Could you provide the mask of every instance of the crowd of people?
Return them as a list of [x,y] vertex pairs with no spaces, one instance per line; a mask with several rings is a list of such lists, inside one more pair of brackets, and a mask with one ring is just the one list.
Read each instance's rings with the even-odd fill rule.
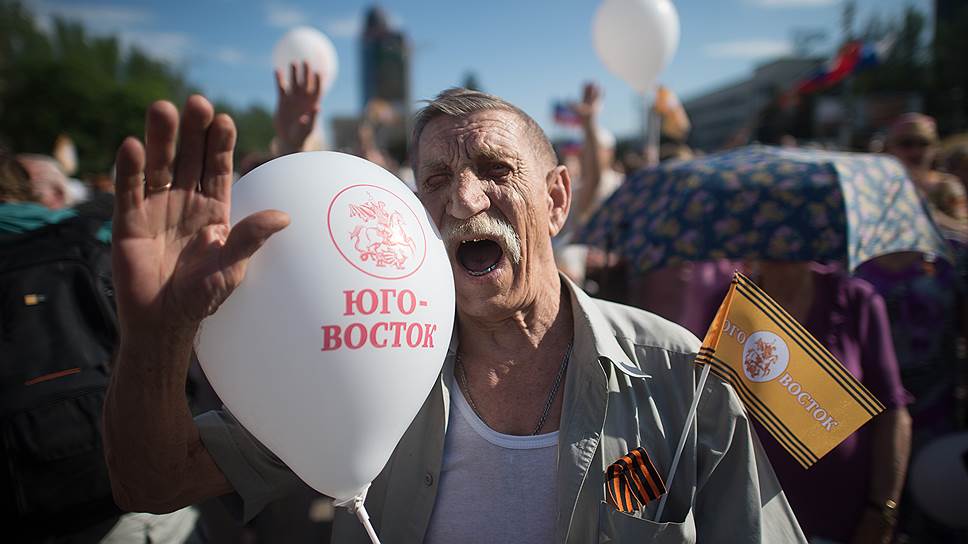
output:
[[[356,154],[397,173],[417,193],[442,232],[465,234],[446,238],[457,290],[456,352],[450,354],[428,404],[424,406],[369,494],[368,509],[385,542],[596,541],[600,539],[731,542],[968,542],[968,533],[941,520],[911,497],[908,467],[927,444],[966,428],[968,378],[968,142],[942,149],[935,122],[923,113],[901,114],[886,131],[884,152],[899,160],[950,250],[947,256],[909,252],[878,256],[852,271],[837,262],[726,260],[688,262],[641,273],[618,252],[575,243],[580,230],[627,178],[659,161],[688,161],[699,154],[677,139],[618,161],[615,137],[599,123],[603,92],[590,82],[572,106],[580,121],[581,147],[556,150],[531,116],[498,97],[464,89],[445,90],[415,116],[410,164],[398,164],[377,144],[375,111],[360,125]],[[144,143],[132,137],[120,144],[115,170],[78,182],[64,153],[38,154],[5,149],[0,156],[0,265],[4,361],[3,448],[2,501],[23,542],[309,542],[336,541],[367,541],[359,525],[303,483],[225,411],[194,358],[192,343],[199,324],[242,282],[249,257],[289,220],[281,211],[260,211],[229,230],[228,208],[233,180],[275,156],[326,148],[316,127],[324,95],[319,76],[305,63],[277,76],[276,134],[269,149],[233,164],[235,125],[200,96],[192,96],[180,111],[166,101],[148,109]],[[784,307],[887,407],[807,471],[745,413],[731,388],[718,381],[704,396],[662,520],[656,520],[654,503],[629,516],[609,505],[598,472],[633,448],[642,445],[655,464],[667,468],[694,391],[696,352],[736,270],[742,270]],[[475,270],[460,254],[477,233],[498,245],[500,257],[485,270]]]

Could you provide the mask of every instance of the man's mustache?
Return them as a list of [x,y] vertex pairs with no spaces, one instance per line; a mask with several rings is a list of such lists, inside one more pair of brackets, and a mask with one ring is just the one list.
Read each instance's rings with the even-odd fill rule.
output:
[[462,221],[456,220],[447,224],[442,228],[441,234],[447,248],[455,247],[456,242],[469,239],[489,239],[497,241],[502,247],[509,260],[514,264],[518,264],[521,259],[521,247],[520,240],[514,229],[506,219],[498,216],[482,213]]

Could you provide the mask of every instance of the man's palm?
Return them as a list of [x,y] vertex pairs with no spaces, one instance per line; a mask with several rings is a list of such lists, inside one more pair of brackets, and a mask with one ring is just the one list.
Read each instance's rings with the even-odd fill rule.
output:
[[[168,102],[154,103],[147,114],[145,147],[133,138],[126,139],[119,150],[117,162],[117,184],[113,239],[114,278],[123,326],[130,332],[150,332],[160,327],[196,327],[203,318],[213,313],[243,278],[248,259],[268,237],[288,224],[288,217],[279,211],[264,211],[248,216],[231,230],[229,224],[235,127],[230,118],[223,115],[215,116],[210,104],[201,96],[192,96],[187,103],[179,126],[177,110]],[[175,153],[176,131],[180,139],[177,157]]]

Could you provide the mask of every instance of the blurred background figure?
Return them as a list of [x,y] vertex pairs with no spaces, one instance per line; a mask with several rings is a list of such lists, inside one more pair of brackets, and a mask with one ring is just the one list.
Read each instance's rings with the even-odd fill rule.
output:
[[0,151],[0,291],[0,348],[5,366],[0,374],[0,426],[5,436],[0,452],[0,501],[9,533],[22,542],[127,544],[133,542],[181,543],[189,539],[198,513],[191,507],[168,514],[124,514],[114,505],[102,451],[98,421],[117,337],[110,264],[110,218],[114,207],[97,199],[67,208],[65,199],[54,201],[48,189],[61,187],[64,176],[54,158],[40,155],[21,155],[16,158]]
[[35,154],[21,154],[16,157],[28,174],[33,194],[33,200],[50,209],[56,210],[69,207],[74,204],[74,200],[69,193],[67,178],[57,160],[50,156]]
[[35,197],[32,184],[30,182],[29,175],[24,166],[6,151],[0,148],[0,204],[24,202],[32,201]]
[[935,120],[927,115],[916,113],[906,113],[893,122],[888,132],[886,142],[886,151],[898,158],[907,170],[909,176],[928,204],[934,219],[947,238],[965,242],[968,237],[968,197],[963,186],[954,176],[936,170],[934,162],[937,156],[939,140]]
[[[870,282],[885,300],[903,385],[915,397],[909,408],[913,421],[912,450],[914,457],[931,441],[964,428],[968,394],[968,287],[966,283],[966,243],[968,239],[968,202],[965,183],[957,175],[964,172],[964,144],[951,146],[943,157],[939,157],[939,142],[935,120],[918,112],[901,115],[890,127],[885,138],[885,150],[899,159],[925,202],[933,220],[948,243],[953,262],[934,254],[907,252],[881,256],[859,266],[855,275]],[[907,482],[899,520],[899,542],[954,542],[965,535],[939,523],[927,512],[921,510],[911,495],[912,482]],[[939,158],[948,174],[934,167]]]
[[802,262],[779,262],[759,261],[749,265],[750,277],[826,347],[887,408],[808,469],[804,470],[760,424],[755,425],[761,441],[787,497],[807,538],[846,543],[888,543],[892,539],[910,454],[911,420],[906,407],[911,398],[902,385],[884,301],[869,284],[862,280],[848,277],[836,266]]
[[958,178],[963,187],[968,193],[968,137],[963,137],[963,140],[950,146],[944,153],[943,158],[943,165],[944,171]]
[[720,303],[728,290],[734,272],[742,267],[738,261],[723,260],[688,262],[664,267],[641,274],[632,274],[629,280],[630,304],[645,309],[683,326],[702,339],[714,317]]
[[[897,357],[902,384],[913,396],[913,401],[908,407],[913,420],[912,455],[916,455],[930,441],[958,429],[963,423],[966,366],[965,355],[965,284],[956,267],[935,255],[910,252],[882,256],[861,265],[856,272],[857,276],[869,282],[885,300],[893,344]],[[899,530],[903,542],[932,542],[953,541],[955,534],[934,522],[919,509],[906,488],[901,514]]]
[[669,141],[661,144],[659,151],[659,160],[662,162],[673,160],[688,160],[694,158],[695,154],[693,151],[687,144],[674,141]]
[[[19,160],[0,150],[0,332],[0,351],[3,363],[0,375],[0,427],[4,438],[0,445],[0,504],[7,536],[21,542],[96,542],[113,527],[122,513],[114,505],[96,423],[107,382],[107,364],[113,352],[117,331],[107,290],[110,285],[110,262],[105,244],[94,236],[102,217],[88,222],[68,208],[53,209],[37,201],[42,197],[50,204],[51,194],[36,190],[58,180],[59,169],[43,156]],[[42,183],[32,181],[23,163],[30,164],[33,176]]]
[[565,226],[556,239],[556,256],[560,269],[573,281],[599,296],[603,296],[602,290],[617,287],[624,291],[623,279],[608,277],[617,263],[602,250],[572,243],[571,239],[577,231],[599,207],[622,183],[625,174],[616,169],[615,152],[616,140],[613,134],[599,125],[598,117],[602,107],[602,91],[596,83],[588,82],[582,87],[582,99],[567,106],[582,131],[582,141],[579,153],[567,153],[562,157],[566,165],[578,166],[572,171],[572,206]]

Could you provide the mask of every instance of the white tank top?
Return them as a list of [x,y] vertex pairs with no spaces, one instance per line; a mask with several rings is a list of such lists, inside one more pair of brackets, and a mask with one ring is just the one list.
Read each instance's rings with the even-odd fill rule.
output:
[[425,539],[425,543],[436,544],[511,543],[518,542],[537,543],[552,542],[554,538],[557,507],[556,481],[558,432],[532,436],[517,436],[498,433],[488,427],[472,410],[455,382],[450,385],[450,414],[435,505]]

